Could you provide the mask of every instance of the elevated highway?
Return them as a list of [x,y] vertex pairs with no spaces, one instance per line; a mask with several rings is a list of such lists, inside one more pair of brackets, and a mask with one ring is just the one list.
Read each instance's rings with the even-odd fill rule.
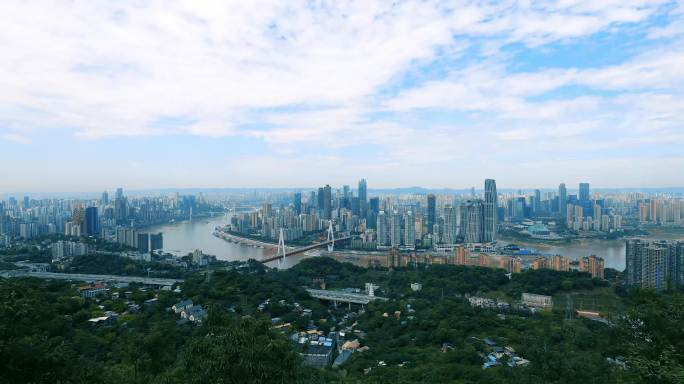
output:
[[182,283],[184,279],[174,279],[132,276],[109,275],[89,274],[62,273],[46,272],[17,271],[7,271],[2,277],[33,277],[47,279],[65,280],[91,282],[98,282],[141,283],[146,285],[161,286],[171,286],[177,283]]
[[382,297],[365,295],[365,294],[350,293],[337,291],[313,289],[307,289],[307,292],[314,298],[322,300],[331,301],[336,303],[341,302],[366,305],[370,302],[376,300],[386,301],[389,299]]

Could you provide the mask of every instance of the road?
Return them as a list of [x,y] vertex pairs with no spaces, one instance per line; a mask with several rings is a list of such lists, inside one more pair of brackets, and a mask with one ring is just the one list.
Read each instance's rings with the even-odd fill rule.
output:
[[337,302],[344,302],[367,305],[370,301],[377,300],[387,301],[387,298],[375,296],[371,296],[363,294],[351,293],[336,291],[313,289],[307,289],[307,291],[312,297],[317,299],[330,301]]
[[33,277],[47,279],[72,280],[74,281],[97,282],[109,282],[132,283],[141,283],[147,285],[171,286],[177,283],[182,283],[183,279],[150,278],[146,277],[134,276],[106,275],[90,274],[57,273],[47,272],[13,271],[8,271],[3,274],[3,277]]

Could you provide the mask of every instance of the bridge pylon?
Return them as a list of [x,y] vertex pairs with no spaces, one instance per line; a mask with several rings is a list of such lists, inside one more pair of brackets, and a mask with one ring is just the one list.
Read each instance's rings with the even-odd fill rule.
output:
[[[286,249],[285,247],[283,230],[284,229],[280,228],[279,235],[279,239],[277,251],[277,257],[279,257],[278,262],[279,267],[283,266],[285,261],[286,253]],[[281,251],[282,253],[282,258],[281,255]]]
[[332,252],[334,248],[334,240],[335,242],[333,227],[333,223],[331,219],[330,221],[329,221],[327,238],[328,242],[330,242],[327,246],[328,252]]

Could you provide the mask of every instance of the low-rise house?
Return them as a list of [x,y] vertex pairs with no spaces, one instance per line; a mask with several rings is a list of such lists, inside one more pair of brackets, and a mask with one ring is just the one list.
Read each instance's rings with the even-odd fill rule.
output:
[[360,346],[358,339],[356,339],[354,340],[346,341],[342,346],[341,348],[344,350],[347,349],[351,350],[355,350],[359,348]]
[[194,305],[181,312],[181,318],[185,318],[192,322],[197,323],[201,323],[203,319],[207,318],[207,311],[203,309],[201,305]]
[[303,344],[303,349],[300,353],[303,359],[303,363],[308,366],[322,368],[330,365],[332,362],[334,347],[333,349],[334,344],[333,339],[321,337],[317,340],[313,340],[308,343]]
[[190,299],[185,299],[175,304],[171,307],[173,311],[177,314],[179,314],[185,310],[193,306],[193,301]]
[[157,304],[158,300],[158,298],[154,298],[146,300],[142,303],[146,306],[152,306]]
[[102,316],[89,319],[88,322],[92,325],[109,325],[114,323],[118,318],[118,314],[114,312],[110,311],[108,311]]
[[97,284],[93,284],[79,287],[79,292],[80,296],[88,298],[92,298],[106,293],[106,288],[104,284],[99,283]]
[[541,295],[529,293],[522,293],[522,303],[530,307],[546,308],[549,309],[553,307],[553,300],[551,296]]

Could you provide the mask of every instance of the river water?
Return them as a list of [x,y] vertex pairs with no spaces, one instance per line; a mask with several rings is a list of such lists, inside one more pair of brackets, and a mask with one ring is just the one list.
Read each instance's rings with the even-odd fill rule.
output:
[[213,234],[215,227],[219,225],[226,225],[228,222],[228,216],[221,214],[214,217],[194,219],[191,221],[187,221],[153,226],[145,228],[145,232],[155,233],[162,232],[164,250],[168,252],[181,253],[186,253],[194,251],[196,249],[202,250],[205,254],[213,255],[222,260],[228,260],[232,261],[237,260],[260,259],[265,255],[273,254],[275,252],[265,249],[242,245],[226,241],[216,237]]
[[[595,255],[604,259],[606,268],[613,268],[621,271],[625,269],[625,258],[626,244],[625,240],[615,240],[585,239],[574,241],[570,243],[551,244],[528,243],[506,239],[502,239],[499,243],[505,244],[510,243],[514,243],[524,248],[539,252],[545,254],[558,254],[573,259],[577,259],[591,255]],[[680,240],[684,241],[684,228],[650,228],[648,236],[643,237],[644,239],[661,240]]]
[[[153,226],[144,230],[153,233],[160,232],[164,233],[164,251],[187,253],[199,248],[206,254],[214,255],[221,260],[247,260],[251,258],[258,260],[275,254],[275,250],[260,248],[232,243],[213,236],[214,228],[219,225],[224,225],[228,223],[228,215],[219,215],[214,217],[198,219],[176,223]],[[524,248],[547,254],[559,254],[574,259],[590,255],[594,255],[604,258],[606,267],[624,270],[625,266],[625,240],[610,240],[586,239],[573,242],[554,245],[501,240],[500,243],[514,242]],[[684,240],[684,229],[648,229],[651,234],[646,238],[669,240]],[[306,256],[301,254],[287,259],[284,268],[293,265]],[[275,266],[275,262],[270,265]]]

